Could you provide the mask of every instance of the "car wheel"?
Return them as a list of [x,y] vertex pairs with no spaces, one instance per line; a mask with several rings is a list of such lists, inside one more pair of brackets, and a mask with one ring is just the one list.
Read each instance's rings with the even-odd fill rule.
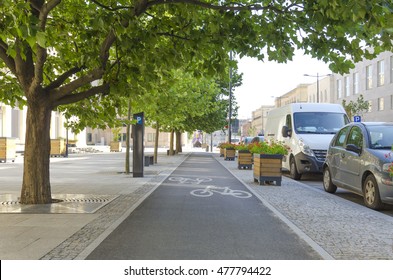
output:
[[375,178],[371,173],[370,176],[369,174],[364,182],[363,189],[363,196],[365,205],[370,208],[375,210],[379,210],[383,208],[383,204],[380,198],[379,190],[378,185]]
[[295,180],[300,180],[301,176],[301,175],[302,174],[298,173],[295,161],[296,160],[292,157],[291,156],[290,163],[290,177]]
[[337,189],[337,186],[333,184],[331,178],[331,174],[329,168],[326,166],[323,170],[323,182],[324,190],[329,193],[335,193]]

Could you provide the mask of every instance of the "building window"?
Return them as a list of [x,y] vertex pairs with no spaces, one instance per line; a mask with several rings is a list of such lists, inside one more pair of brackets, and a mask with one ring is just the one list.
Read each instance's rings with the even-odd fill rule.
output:
[[378,86],[383,86],[384,84],[384,76],[385,78],[384,71],[384,61],[382,60],[380,62],[379,60],[377,64]]
[[370,101],[372,100],[368,101],[369,106],[368,111],[368,112],[372,112],[372,101]]
[[[13,108],[11,111],[11,137],[18,138],[20,137],[19,133],[20,123],[20,114],[19,109],[17,109]],[[56,134],[56,138],[58,137]],[[57,133],[57,130],[56,131]]]
[[155,133],[148,133],[147,136],[147,142],[154,142],[155,140]]
[[126,141],[127,139],[127,133],[122,133],[122,141]]
[[366,88],[367,90],[372,88],[372,65],[370,65],[366,67]]
[[356,71],[353,75],[353,93],[354,95],[359,94],[359,73],[357,72]]
[[342,98],[342,89],[341,80],[337,80],[337,90],[336,88],[337,92],[337,97],[338,99]]
[[393,54],[390,58],[390,83],[393,83]]
[[92,142],[92,133],[87,133],[87,140],[88,144],[90,142]]
[[384,109],[384,98],[378,98],[378,111],[383,111]]
[[393,109],[393,95],[391,95],[390,98],[390,109]]
[[345,85],[345,96],[348,96],[346,97],[350,96],[350,81],[349,77],[345,77],[344,81]]

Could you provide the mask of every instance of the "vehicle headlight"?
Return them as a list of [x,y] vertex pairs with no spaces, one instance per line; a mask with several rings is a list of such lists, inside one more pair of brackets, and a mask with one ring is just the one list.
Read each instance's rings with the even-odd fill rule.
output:
[[303,139],[299,139],[299,146],[302,152],[307,155],[311,156],[315,156],[314,155],[310,147],[305,143],[304,143]]

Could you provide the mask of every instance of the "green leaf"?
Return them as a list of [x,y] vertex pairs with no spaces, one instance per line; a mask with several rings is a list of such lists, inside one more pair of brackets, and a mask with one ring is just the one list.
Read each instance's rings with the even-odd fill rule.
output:
[[40,47],[45,48],[46,46],[46,36],[44,32],[37,32],[36,36],[37,42],[37,43]]

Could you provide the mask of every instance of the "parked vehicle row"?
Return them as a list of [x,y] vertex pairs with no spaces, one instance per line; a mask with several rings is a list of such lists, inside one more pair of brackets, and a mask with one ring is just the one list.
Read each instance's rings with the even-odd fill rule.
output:
[[325,191],[330,193],[334,193],[338,187],[349,190],[363,196],[365,205],[370,208],[378,210],[383,208],[383,203],[393,204],[393,182],[390,173],[392,166],[392,158],[391,153],[393,138],[393,123],[375,122],[371,123],[352,123],[345,126],[335,135],[329,146],[326,160],[323,169],[323,183]]
[[294,103],[269,111],[265,133],[265,140],[272,138],[286,144],[290,149],[288,154],[283,159],[283,169],[289,170],[290,177],[296,180],[300,179],[303,173],[323,172],[323,184],[326,192],[333,193],[339,188],[343,188],[363,196],[365,205],[373,209],[382,209],[384,204],[393,204],[393,164],[393,153],[392,149],[393,139],[393,123],[380,122],[356,123],[350,123],[345,111],[341,105],[337,104],[305,103]]

